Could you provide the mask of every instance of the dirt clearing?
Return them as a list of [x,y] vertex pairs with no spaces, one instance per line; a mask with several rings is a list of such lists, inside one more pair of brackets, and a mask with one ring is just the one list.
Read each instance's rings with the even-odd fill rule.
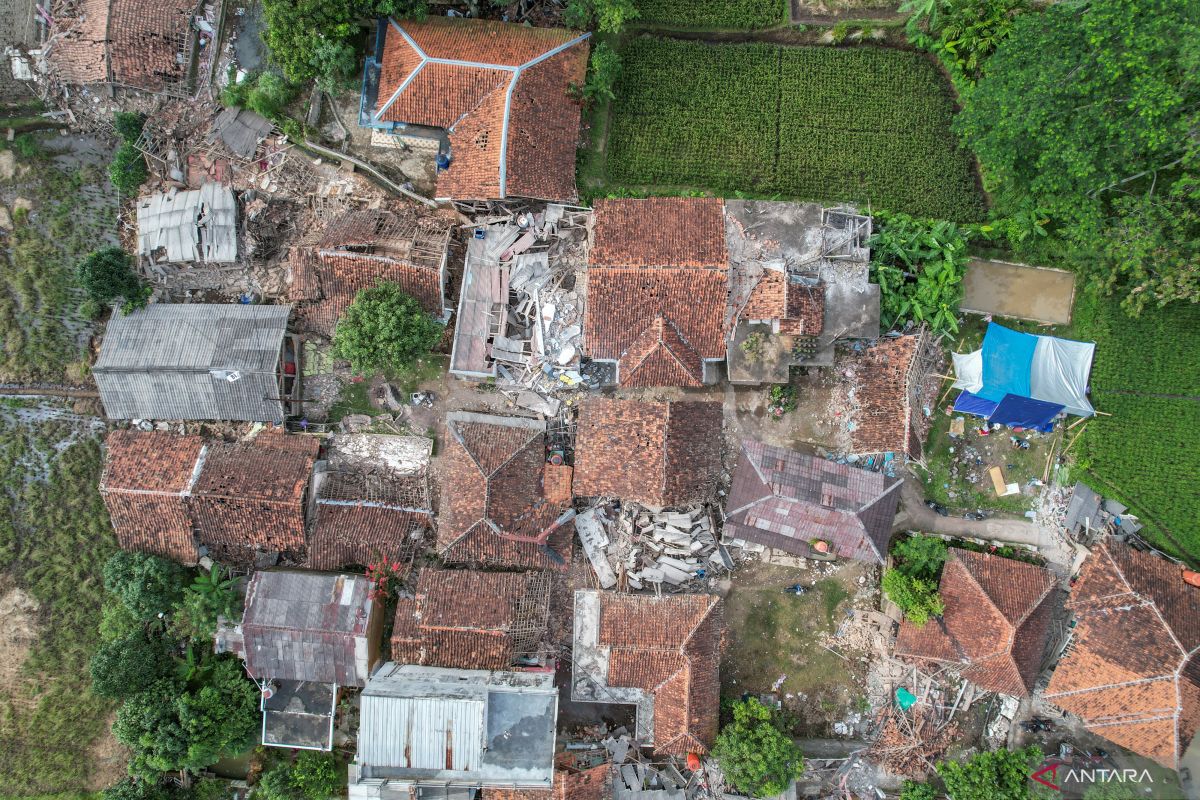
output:
[[961,310],[1051,324],[1069,325],[1074,294],[1075,274],[1066,271],[971,258],[963,280],[964,295],[961,304]]

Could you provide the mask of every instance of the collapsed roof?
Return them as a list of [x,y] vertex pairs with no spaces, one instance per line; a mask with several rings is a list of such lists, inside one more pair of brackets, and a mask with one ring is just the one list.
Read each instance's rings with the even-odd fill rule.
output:
[[438,175],[437,196],[466,200],[517,197],[574,202],[575,154],[581,113],[579,101],[569,95],[570,86],[583,84],[590,34],[558,29],[532,27],[487,20],[431,17],[425,21],[391,20],[382,23],[375,57],[369,61],[363,99],[371,114],[364,124],[403,132],[409,125],[448,130],[452,164]]
[[197,190],[179,190],[174,188],[139,199],[137,205],[138,247],[140,254],[153,262],[230,263],[237,259],[237,202],[230,186],[210,181]]
[[743,439],[727,505],[725,530],[734,537],[803,556],[813,556],[812,541],[824,540],[838,556],[881,564],[885,559],[900,495],[901,481],[896,478],[750,440]]
[[983,689],[1015,696],[1029,696],[1045,655],[1057,598],[1055,576],[1045,568],[989,554],[949,548],[942,574],[939,591],[944,605],[943,615],[919,628],[907,619],[902,622],[894,649],[897,656],[961,665],[961,676]]
[[636,738],[661,753],[684,756],[691,752],[706,753],[716,740],[720,700],[719,663],[724,626],[722,601],[717,595],[685,594],[655,597],[578,589],[575,593],[572,699],[579,701],[636,704]]
[[1153,759],[1170,769],[1177,769],[1200,724],[1200,589],[1184,582],[1181,566],[1111,541],[1097,546],[1082,568],[1068,602],[1077,623],[1070,642],[1055,669],[1045,693],[1047,701],[1079,717],[1090,731],[1134,752]]

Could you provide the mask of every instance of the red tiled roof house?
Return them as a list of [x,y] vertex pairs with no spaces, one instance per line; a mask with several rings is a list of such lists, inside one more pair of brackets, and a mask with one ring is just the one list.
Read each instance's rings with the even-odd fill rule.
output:
[[1200,588],[1184,583],[1181,566],[1113,542],[1098,546],[1083,567],[1068,602],[1077,624],[1044,694],[1047,701],[1080,718],[1091,732],[1175,770],[1200,726]]
[[188,497],[197,479],[205,446],[200,436],[182,436],[166,432],[129,430],[116,430],[106,438],[106,461],[100,484],[100,491],[108,510],[120,546],[126,550],[144,552],[188,564],[197,563],[197,550],[188,503]]
[[717,736],[720,692],[719,666],[724,628],[722,600],[717,596],[704,594],[665,595],[660,597],[581,590],[575,592],[572,700],[636,704],[636,738],[660,754],[683,755],[708,752]]
[[923,327],[918,333],[895,337],[884,337],[857,356],[858,367],[855,388],[855,409],[851,414],[853,427],[850,433],[852,451],[858,454],[893,453],[920,459],[931,422],[928,414],[934,410],[941,381],[939,369],[943,359],[938,341]]
[[941,574],[940,593],[945,608],[941,619],[931,619],[921,628],[904,619],[895,644],[895,655],[911,659],[958,665],[961,676],[986,690],[1017,696],[1029,696],[1044,660],[1055,606],[1059,601],[1055,576],[1045,568],[993,555],[951,548]]
[[649,402],[598,398],[587,399],[581,406],[577,427],[573,489],[575,495],[583,497],[613,497],[650,506],[678,506],[708,500],[713,494],[721,472],[723,411],[720,403],[703,401]]
[[545,631],[549,608],[549,583],[544,572],[485,572],[470,570],[446,570],[426,568],[419,574],[414,598],[399,598],[391,642],[391,660],[397,663],[463,669],[505,670],[511,667],[518,655],[531,652]]
[[587,35],[563,29],[537,28],[488,20],[432,18],[420,22],[389,20],[380,23],[374,56],[368,59],[359,124],[401,134],[441,139],[450,159],[449,167],[438,172],[437,197],[460,200],[481,200],[517,197],[568,202],[576,200],[575,159],[581,114],[579,101],[570,95],[571,87],[583,85],[588,57]]
[[439,478],[442,486],[437,541],[438,553],[448,562],[542,569],[567,569],[574,526],[563,514],[569,510],[569,498],[547,496],[544,474],[548,466],[544,423],[538,420],[451,411],[446,418],[446,449]]
[[51,37],[45,48],[46,59],[54,75],[66,83],[87,85],[108,84],[155,92],[183,86],[196,51],[198,35],[191,18],[200,11],[201,4],[191,0],[79,0],[73,3],[54,2]]
[[884,563],[900,496],[900,479],[750,440],[742,440],[726,510],[725,531],[730,536],[803,556],[812,556],[814,541],[824,541],[836,555],[872,563]]
[[714,198],[651,198],[597,200],[588,271],[588,296],[584,326],[584,350],[593,360],[615,363],[617,385],[632,387],[674,386],[694,387],[717,381],[717,364],[724,360],[729,283],[723,202]]

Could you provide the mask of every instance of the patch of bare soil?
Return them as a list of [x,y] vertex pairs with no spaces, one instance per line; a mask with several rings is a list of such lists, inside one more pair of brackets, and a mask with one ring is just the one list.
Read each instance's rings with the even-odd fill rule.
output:
[[791,0],[791,20],[793,24],[832,24],[844,20],[889,20],[904,19],[907,15],[898,11],[898,4],[890,0]]
[[91,766],[87,787],[87,791],[99,791],[116,783],[126,776],[127,764],[129,757],[129,750],[118,741],[112,733],[112,724],[115,719],[115,710],[105,722],[103,732],[92,742],[87,752],[87,758]]
[[0,576],[0,695],[13,696],[22,681],[21,669],[38,635],[36,617],[39,607],[35,599],[13,584],[7,576]]

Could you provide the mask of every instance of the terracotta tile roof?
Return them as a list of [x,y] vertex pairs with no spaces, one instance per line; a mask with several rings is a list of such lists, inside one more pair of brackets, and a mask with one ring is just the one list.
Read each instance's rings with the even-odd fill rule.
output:
[[602,199],[595,202],[593,242],[589,257],[590,264],[609,267],[695,267],[725,271],[728,267],[723,201],[717,198],[660,197],[641,199]]
[[393,662],[462,669],[504,670],[510,667],[519,653],[535,644],[543,631],[549,603],[549,584],[536,573],[502,573],[467,570],[441,570],[425,568],[419,575],[414,598],[402,600],[398,606],[391,642]]
[[932,409],[940,382],[936,369],[930,371],[922,382],[915,370],[910,380],[910,368],[924,347],[932,347],[925,333],[881,339],[858,356],[856,395],[857,409],[851,413],[855,427],[851,432],[852,447],[855,453],[894,452],[920,459],[930,422],[922,409],[927,405]]
[[710,198],[652,198],[643,200],[604,200],[596,202],[594,239],[589,258],[587,314],[585,320],[585,349],[592,358],[619,361],[618,380],[622,386],[699,386],[703,378],[703,359],[721,359],[725,351],[725,323],[729,289],[722,201]]
[[900,496],[900,479],[750,440],[742,440],[726,510],[725,528],[732,536],[801,555],[811,555],[810,540],[821,539],[828,542],[839,556],[877,563],[884,561]]
[[996,556],[951,548],[941,576],[940,593],[945,606],[944,615],[920,628],[904,619],[894,648],[897,656],[962,664],[961,675],[985,689],[1016,696],[1029,696],[1044,657],[1057,593],[1055,576],[1044,568]]
[[745,320],[781,320],[787,315],[787,303],[788,295],[785,273],[777,270],[765,270],[754,285],[746,302],[741,310],[740,317]]
[[1057,666],[1045,694],[1048,701],[1082,718],[1089,729],[1125,748],[1154,759],[1174,770],[1200,724],[1200,590],[1183,583],[1180,566],[1116,543],[1099,544],[1082,569],[1069,602],[1077,623],[1070,646]]
[[119,430],[111,433],[106,440],[106,462],[99,486],[122,549],[145,552],[186,563],[195,563],[197,555],[186,497],[194,477],[203,446],[202,438],[155,431]]
[[191,17],[197,6],[192,0],[82,0],[74,17],[68,9],[64,15],[55,14],[55,32],[63,35],[52,44],[48,56],[55,70],[63,80],[73,83],[92,83],[111,82],[151,91],[161,90],[168,84],[180,83],[186,75],[185,58],[191,33]]
[[654,506],[683,505],[710,497],[719,478],[721,465],[723,415],[720,403],[693,401],[652,402],[590,398],[581,407],[577,426],[574,487],[577,495],[587,497],[610,496]]
[[673,595],[658,597],[601,592],[598,644],[609,649],[608,685],[642,689],[653,697],[653,746],[656,752],[684,756],[691,752],[705,753],[715,743],[719,709],[719,666],[724,628],[722,600],[714,595]]
[[791,282],[787,286],[787,304],[786,317],[781,320],[780,329],[781,333],[794,335],[817,336],[821,334],[824,328],[825,284],[809,286]]
[[575,200],[574,167],[580,120],[580,103],[569,95],[569,86],[583,84],[589,48],[584,40],[554,54],[580,35],[568,30],[530,27],[485,20],[431,18],[423,22],[391,21],[386,29],[375,115],[377,120],[431,126],[450,130],[452,166],[438,175],[437,195],[462,199],[495,199],[512,196],[564,201]]
[[253,560],[255,550],[303,553],[305,549],[305,498],[319,444],[315,437],[261,434],[252,442],[235,444],[216,442],[209,444],[189,505],[200,543],[209,548],[214,558],[222,562],[244,564]]
[[[544,487],[546,449],[543,423],[531,419],[451,412],[446,421],[447,445],[440,475],[443,501],[437,539],[439,552],[446,561],[525,567],[566,569],[573,528],[572,524],[554,525],[570,503],[548,499]],[[546,552],[547,548],[562,558],[563,562]]]
[[332,570],[354,565],[366,566],[382,558],[393,561],[417,547],[424,538],[424,533],[433,529],[433,516],[431,510],[415,510],[384,502],[362,500],[358,501],[319,498],[315,507],[316,518],[309,544],[309,566],[314,569]]

